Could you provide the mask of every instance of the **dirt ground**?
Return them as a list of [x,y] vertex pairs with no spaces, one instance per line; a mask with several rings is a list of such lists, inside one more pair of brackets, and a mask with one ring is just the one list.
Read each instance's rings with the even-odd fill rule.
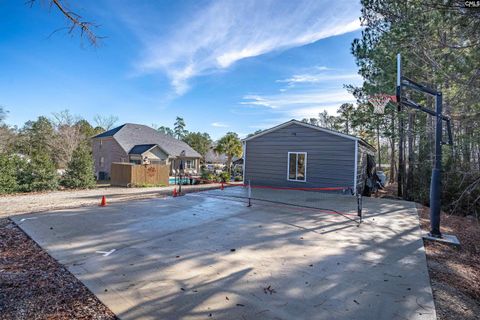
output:
[[[132,188],[112,187],[104,187],[86,190],[69,190],[8,195],[0,196],[0,219],[14,214],[23,213],[47,211],[58,209],[77,208],[77,207],[97,205],[99,204],[103,195],[107,197],[107,202],[114,202],[161,197],[172,195],[173,189],[179,187],[174,185],[166,187]],[[220,184],[190,185],[182,186],[182,192],[186,193],[204,190],[219,188]]]
[[47,319],[51,320],[70,319],[86,319],[109,320],[117,319],[115,315],[107,308],[78,280],[68,271],[43,250],[11,221],[7,219],[0,219],[0,319],[10,320],[15,319]]
[[[455,235],[460,239],[461,246],[457,247],[437,242],[424,241],[427,256],[427,260],[438,320],[450,320],[463,319],[467,320],[480,319],[480,222],[472,217],[464,217],[449,215],[442,213],[441,220],[442,232]],[[429,208],[418,204],[418,209],[421,227],[425,232],[429,232]],[[379,191],[376,196],[396,199],[396,184],[391,184],[384,190]]]
[[[459,248],[437,242],[425,241],[427,260],[438,320],[463,319],[480,319],[480,226],[479,222],[471,218],[455,216],[450,216],[442,214],[442,232],[456,235],[459,239],[461,244]],[[421,226],[425,231],[429,231],[429,208],[421,206],[419,210]]]
[[[52,258],[8,219],[0,219],[0,319],[116,319],[113,313],[109,310],[69,272]],[[442,214],[442,232],[456,235],[462,244],[459,248],[435,242],[425,242],[427,259],[438,320],[465,319],[480,319],[480,253],[480,223],[474,219],[466,217],[450,216]],[[20,212],[43,211],[55,208],[62,208],[96,204],[103,193],[111,201],[122,201],[139,198],[157,197],[172,190],[164,188],[131,189],[121,188],[109,188],[80,191],[66,191],[38,194],[4,197],[0,198],[1,215],[10,215]],[[427,232],[429,228],[429,208],[418,205],[421,227]],[[389,190],[381,192],[378,196],[393,197],[395,189],[393,185]]]

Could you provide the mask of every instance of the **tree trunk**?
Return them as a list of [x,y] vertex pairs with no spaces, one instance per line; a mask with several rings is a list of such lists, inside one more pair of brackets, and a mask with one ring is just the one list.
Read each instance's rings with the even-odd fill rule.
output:
[[413,200],[414,188],[413,182],[414,172],[414,134],[413,135],[414,127],[414,118],[415,114],[412,112],[408,112],[408,130],[407,134],[408,146],[408,163],[406,181],[406,195],[407,200]]
[[396,165],[396,160],[395,143],[395,139],[392,137],[390,140],[390,150],[391,148],[390,157],[390,166],[389,183],[394,183],[396,180],[396,172],[397,174]]
[[381,165],[381,154],[380,137],[379,121],[377,118],[377,140],[378,164],[378,169],[381,170],[382,170]]
[[396,165],[395,138],[395,115],[396,114],[392,113],[391,120],[391,136],[389,140],[390,140],[390,150],[391,148],[390,155],[390,166],[389,183],[394,183],[396,180]]
[[405,144],[404,139],[404,122],[402,110],[402,106],[399,106],[399,152],[398,169],[398,173],[397,182],[398,180],[397,190],[398,196],[404,198],[405,196],[404,188],[405,184],[405,163],[404,148]]
[[232,158],[234,158],[230,155],[227,155],[227,169],[230,174],[232,173],[231,164],[232,166]]
[[464,127],[463,148],[463,161],[465,168],[470,169],[471,159],[471,143],[472,131],[470,127],[469,127],[467,123]]

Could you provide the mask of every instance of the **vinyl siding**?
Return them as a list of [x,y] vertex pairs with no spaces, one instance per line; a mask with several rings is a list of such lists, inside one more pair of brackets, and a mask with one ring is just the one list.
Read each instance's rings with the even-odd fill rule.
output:
[[[254,185],[264,185],[290,187],[352,187],[354,178],[355,141],[344,137],[295,124],[291,124],[246,142],[245,181],[249,180]],[[288,152],[307,152],[306,182],[288,181],[287,174]]]
[[144,153],[143,156],[149,157],[148,158],[148,159],[153,160],[166,160],[168,157],[169,156],[158,147],[156,147],[151,150]]

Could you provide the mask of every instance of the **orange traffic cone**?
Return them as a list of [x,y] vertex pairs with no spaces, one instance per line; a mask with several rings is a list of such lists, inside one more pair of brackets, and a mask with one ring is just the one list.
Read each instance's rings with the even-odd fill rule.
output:
[[175,189],[174,187],[173,193],[173,197],[177,197],[178,194],[177,193],[176,187]]
[[224,185],[222,181],[221,186],[221,190],[224,190]]
[[100,202],[99,206],[103,206],[102,207],[107,205],[106,198],[105,196],[102,196],[101,203]]

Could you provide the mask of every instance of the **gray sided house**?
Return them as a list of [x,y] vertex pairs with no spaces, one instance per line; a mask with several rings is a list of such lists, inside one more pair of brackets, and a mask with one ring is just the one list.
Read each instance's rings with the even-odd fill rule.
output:
[[360,138],[335,131],[294,120],[292,120],[243,140],[244,156],[244,180],[254,185],[259,185],[285,187],[346,187],[363,191],[368,177],[374,169],[374,159],[375,149]]
[[[95,173],[98,179],[106,179],[110,177],[111,164],[114,162],[125,162],[139,164],[152,163],[166,164],[170,166],[170,174],[179,169],[181,157],[184,162],[184,168],[187,173],[195,173],[199,171],[199,162],[201,155],[184,142],[159,132],[154,129],[144,125],[127,123],[95,136],[92,139],[92,144],[95,167]],[[183,155],[181,151],[185,151]]]

